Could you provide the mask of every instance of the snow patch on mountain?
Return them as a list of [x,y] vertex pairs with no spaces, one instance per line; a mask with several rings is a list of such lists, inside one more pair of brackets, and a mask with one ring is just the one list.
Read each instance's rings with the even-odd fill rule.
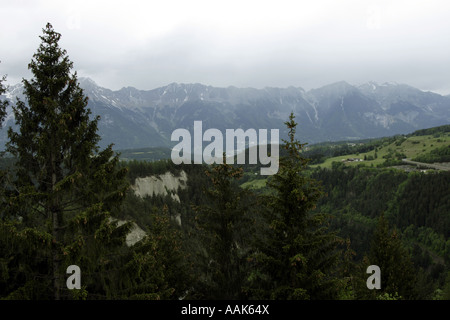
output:
[[[281,130],[280,138],[285,127],[284,123],[293,111],[299,124],[297,132],[302,141],[312,143],[330,140],[340,140],[356,134],[361,138],[369,138],[400,133],[408,133],[418,129],[450,123],[450,97],[422,91],[407,85],[386,82],[381,84],[373,81],[355,86],[343,81],[307,91],[301,88],[292,86],[285,88],[267,87],[263,89],[228,87],[213,87],[197,83],[191,84],[173,83],[151,90],[141,90],[131,87],[126,87],[115,91],[99,86],[91,78],[79,78],[80,85],[89,98],[88,105],[93,115],[100,115],[99,132],[102,138],[101,148],[113,142],[116,149],[124,149],[146,147],[173,146],[170,140],[171,132],[178,128],[191,128],[195,120],[201,120],[211,128],[217,128],[221,130],[241,128],[268,129],[276,128]],[[7,93],[2,98],[9,99],[13,106],[16,96],[26,103],[23,93],[23,83],[8,87]],[[10,123],[15,119],[9,107],[5,123]],[[6,140],[6,130],[2,130],[0,140],[3,144]]]

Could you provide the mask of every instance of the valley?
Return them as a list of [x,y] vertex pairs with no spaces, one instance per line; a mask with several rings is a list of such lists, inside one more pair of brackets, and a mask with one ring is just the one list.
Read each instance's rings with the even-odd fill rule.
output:
[[[381,215],[385,217],[406,250],[405,256],[411,259],[415,276],[414,292],[416,299],[441,299],[444,288],[450,280],[448,273],[448,265],[450,261],[450,200],[448,192],[450,185],[450,178],[445,161],[436,169],[422,168],[423,164],[433,166],[434,164],[411,160],[414,163],[406,163],[405,159],[426,159],[431,154],[439,154],[445,160],[445,152],[441,154],[435,151],[450,148],[450,126],[446,125],[418,131],[405,135],[357,141],[333,143],[312,144],[305,147],[304,156],[309,157],[314,164],[308,165],[303,174],[321,183],[323,193],[312,213],[330,215],[330,230],[348,243],[352,263],[357,265],[364,262],[371,253],[372,238]],[[141,161],[123,162],[130,167],[130,173],[141,171],[140,177],[155,177],[164,172],[171,172],[176,176],[182,172],[186,172],[187,182],[186,186],[175,191],[178,200],[174,199],[173,194],[169,196],[156,195],[138,200],[134,197],[127,198],[126,207],[130,208],[122,219],[136,220],[144,229],[148,218],[130,209],[142,206],[141,202],[160,207],[166,206],[171,215],[188,235],[197,218],[194,207],[205,200],[206,193],[212,186],[204,172],[212,168],[205,165],[185,165],[175,166],[168,158],[158,161]],[[233,192],[249,192],[244,201],[251,201],[255,196],[263,198],[272,194],[273,190],[267,183],[274,178],[258,175],[259,167],[255,165],[243,165],[243,176],[234,183]],[[251,215],[253,223],[257,223],[264,211],[262,203],[252,206]],[[249,226],[252,235],[256,235],[259,231]],[[140,157],[145,150],[140,150],[135,156]],[[133,153],[129,152],[127,158]]]
[[[310,22],[316,10],[325,19],[328,10],[304,6],[305,20],[294,11],[295,25],[290,23],[284,3],[264,11],[259,3],[250,5],[268,28],[259,26],[241,4],[230,12],[226,2],[217,10],[224,19],[217,30],[217,16],[201,13],[193,18],[187,7],[171,5],[166,8],[151,5],[136,16],[136,5],[115,14],[97,14],[94,6],[95,23],[90,24],[91,13],[74,7],[74,16],[53,6],[44,10],[19,4],[5,8],[16,21],[3,57],[6,68],[0,78],[0,300],[146,300],[144,307],[153,312],[152,300],[176,300],[176,309],[165,303],[165,314],[212,314],[225,310],[219,301],[238,301],[229,313],[246,314],[261,313],[258,301],[268,301],[263,310],[272,314],[275,304],[298,300],[450,300],[450,84],[442,70],[445,47],[430,27],[449,20],[440,6],[438,11],[442,19],[420,19],[419,11],[407,10],[417,21],[404,20],[390,7],[380,9],[380,29],[362,21],[372,9],[358,3],[358,11],[332,5],[332,23]],[[70,61],[67,50],[58,44],[62,36],[48,21],[34,55],[30,52],[32,29],[44,12],[60,26],[66,20],[64,43],[79,62]],[[395,29],[413,24],[428,27],[399,33]],[[230,34],[227,25],[240,19],[246,22]],[[187,18],[173,25],[164,14],[175,16]],[[101,17],[121,24],[119,32]],[[202,304],[217,303],[208,313]],[[23,13],[34,16],[22,24]],[[414,5],[410,9],[432,13]],[[419,36],[414,46],[407,40]],[[385,82],[388,78],[409,83]],[[112,6],[101,5],[103,13]]]

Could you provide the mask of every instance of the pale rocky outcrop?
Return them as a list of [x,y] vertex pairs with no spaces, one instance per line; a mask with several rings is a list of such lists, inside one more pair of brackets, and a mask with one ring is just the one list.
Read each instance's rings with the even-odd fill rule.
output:
[[[131,188],[133,189],[136,195],[141,197],[157,195],[166,195],[170,194],[173,199],[179,202],[180,200],[178,194],[176,194],[178,188],[186,189],[187,175],[185,171],[181,171],[180,175],[176,176],[170,172],[161,175],[136,178],[135,183]],[[126,243],[128,246],[132,246],[141,240],[146,236],[146,232],[139,227],[135,222],[132,222],[132,226],[130,231],[126,237]],[[117,221],[119,227],[128,221],[111,218],[111,221]],[[181,217],[178,213],[173,219],[181,226]]]
[[141,197],[157,195],[166,195],[170,194],[173,199],[179,202],[180,200],[176,192],[180,188],[186,188],[187,175],[185,171],[181,171],[180,176],[176,176],[170,172],[156,176],[140,177],[136,178],[133,186],[131,187],[134,191],[136,195]]
[[[180,199],[177,193],[176,193],[179,188],[183,189],[187,187],[187,175],[185,171],[181,171],[178,177],[173,174],[174,173],[168,172],[157,176],[139,177],[135,179],[135,183],[131,187],[134,192],[136,196],[142,197],[158,195],[169,195],[176,201],[180,202]],[[141,234],[139,231],[134,229],[129,237],[134,239],[138,239]],[[177,224],[181,226],[181,214],[177,214],[172,217]]]
[[[132,246],[144,238],[146,235],[145,231],[140,228],[135,222],[132,222],[132,226],[129,233],[127,234],[126,238],[126,242],[127,246]],[[130,221],[120,220],[118,220],[114,218],[110,218],[110,221],[117,221],[117,226],[119,227],[128,222]]]

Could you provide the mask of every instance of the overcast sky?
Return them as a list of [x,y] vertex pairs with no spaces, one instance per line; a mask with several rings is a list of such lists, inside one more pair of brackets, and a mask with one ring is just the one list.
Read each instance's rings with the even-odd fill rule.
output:
[[48,21],[63,35],[60,44],[68,53],[79,76],[88,76],[100,85],[115,90],[129,85],[141,89],[152,89],[172,83],[198,83],[222,87],[232,86],[261,88],[296,86],[307,90],[343,80],[355,85],[369,81],[405,83],[426,91],[450,94],[450,1],[430,0],[426,1],[406,0],[387,1],[345,0],[314,0],[308,1],[266,0],[183,0],[139,1],[135,0],[79,1],[0,0],[0,11],[2,19],[0,55],[0,75],[7,75],[9,85],[31,77],[27,67],[40,42],[39,36]]

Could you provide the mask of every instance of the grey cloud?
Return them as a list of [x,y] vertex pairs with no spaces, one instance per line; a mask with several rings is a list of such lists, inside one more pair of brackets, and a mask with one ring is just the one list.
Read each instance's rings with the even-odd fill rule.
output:
[[[343,1],[348,6],[338,6],[332,1],[321,1],[293,7],[293,2],[262,3],[266,16],[270,11],[270,5],[274,6],[275,16],[267,16],[268,25],[258,29],[264,15],[257,17],[261,20],[254,23],[250,11],[247,18],[241,11],[236,21],[242,24],[242,29],[214,24],[214,15],[221,11],[211,9],[195,17],[207,17],[206,22],[186,19],[157,35],[150,36],[151,20],[166,13],[169,20],[171,12],[150,12],[147,19],[144,11],[138,14],[139,24],[133,21],[133,13],[140,9],[139,2],[133,2],[124,15],[99,5],[71,6],[60,9],[20,3],[15,6],[24,11],[23,17],[32,17],[31,11],[35,10],[40,16],[28,19],[4,21],[15,31],[1,36],[2,42],[9,44],[0,48],[0,74],[7,74],[10,82],[29,76],[27,66],[39,43],[38,37],[47,20],[55,20],[54,28],[63,35],[61,45],[66,49],[79,75],[92,77],[98,84],[113,89],[129,86],[147,90],[173,82],[202,83],[215,86],[237,86],[262,88],[268,86],[313,88],[341,80],[356,84],[373,80],[378,82],[393,81],[410,84],[421,89],[450,94],[450,44],[446,40],[450,34],[449,6],[440,1],[431,1],[425,4],[415,1],[403,1],[381,2],[374,6],[371,1]],[[114,2],[111,6],[127,6],[127,2]],[[233,10],[226,10],[227,17],[233,18]],[[283,21],[283,14],[288,14],[290,20]],[[298,12],[298,20],[307,19],[305,23],[295,21]],[[135,29],[127,29],[128,24],[134,25]],[[277,9],[277,5],[286,5],[283,9]],[[257,11],[259,2],[254,3]]]

